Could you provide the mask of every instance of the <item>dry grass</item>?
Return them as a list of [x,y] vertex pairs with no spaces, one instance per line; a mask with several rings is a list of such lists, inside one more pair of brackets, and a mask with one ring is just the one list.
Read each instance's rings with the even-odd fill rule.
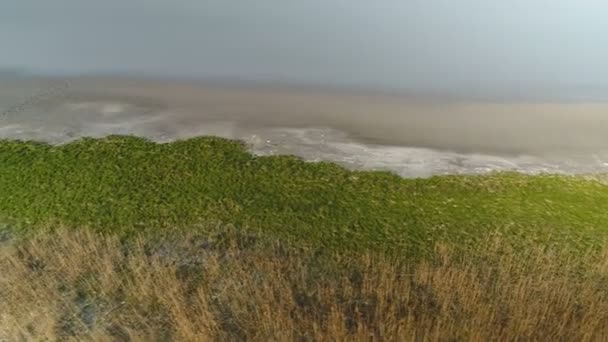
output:
[[435,260],[412,263],[400,262],[376,255],[352,256],[338,255],[324,256],[275,244],[245,247],[236,240],[231,246],[218,247],[194,237],[178,236],[172,244],[155,245],[142,238],[127,246],[112,236],[101,236],[86,230],[63,230],[0,246],[0,340],[14,341],[27,340],[175,340],[184,341],[225,340],[397,340],[401,341],[512,340],[605,340],[608,336],[608,252],[572,259],[565,253],[536,250],[521,251],[504,247],[498,239],[488,239],[486,246],[475,252],[457,252],[445,246],[437,246]]

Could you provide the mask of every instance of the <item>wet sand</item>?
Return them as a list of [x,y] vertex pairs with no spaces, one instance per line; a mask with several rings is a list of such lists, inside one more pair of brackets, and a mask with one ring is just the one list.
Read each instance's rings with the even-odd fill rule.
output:
[[[474,101],[454,99],[355,93],[340,91],[286,87],[207,85],[191,82],[88,78],[70,79],[68,88],[62,80],[0,80],[0,110],[9,112],[0,118],[0,138],[33,139],[61,143],[83,136],[103,136],[109,134],[134,134],[160,141],[167,141],[199,135],[216,135],[246,140],[260,154],[293,153],[311,160],[334,160],[351,167],[390,169],[406,176],[423,176],[446,173],[471,173],[510,169],[533,172],[562,172],[571,173],[608,171],[608,103]],[[9,109],[24,103],[28,103],[17,111]]]

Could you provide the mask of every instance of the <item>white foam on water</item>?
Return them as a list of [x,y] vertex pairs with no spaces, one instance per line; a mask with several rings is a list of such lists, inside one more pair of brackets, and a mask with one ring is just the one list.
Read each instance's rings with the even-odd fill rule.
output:
[[350,140],[343,132],[323,128],[305,129],[279,128],[267,131],[265,135],[254,135],[244,141],[249,143],[254,153],[261,155],[294,154],[310,161],[332,161],[353,169],[392,171],[404,177],[425,177],[448,174],[480,174],[498,171],[515,171],[533,174],[546,173],[568,174],[602,172],[608,172],[608,155],[595,155],[595,161],[584,162],[580,160],[563,158],[551,159],[525,155],[508,157],[479,154],[467,154],[422,148],[395,146],[367,145]]
[[[414,147],[373,145],[355,141],[343,132],[331,128],[242,127],[231,121],[212,121],[178,125],[175,120],[180,116],[170,112],[158,112],[151,115],[131,115],[125,105],[93,103],[71,103],[64,107],[87,115],[88,119],[47,126],[33,123],[12,123],[0,122],[0,139],[12,139],[44,141],[54,144],[64,144],[83,137],[104,137],[110,135],[131,135],[144,137],[160,143],[201,136],[217,136],[244,141],[255,155],[293,154],[311,162],[326,161],[335,162],[348,168],[360,170],[384,170],[394,172],[404,177],[426,177],[449,174],[480,174],[497,171],[515,171],[527,173],[556,173],[566,174],[608,172],[608,154],[595,154],[589,159],[566,158],[554,159],[524,155],[507,157],[481,154],[468,154]],[[91,113],[112,114],[99,117]]]

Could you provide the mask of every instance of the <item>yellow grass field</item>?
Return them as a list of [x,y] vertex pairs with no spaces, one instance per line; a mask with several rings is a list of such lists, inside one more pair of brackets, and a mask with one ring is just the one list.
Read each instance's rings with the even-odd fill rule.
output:
[[230,238],[223,244],[180,233],[169,243],[154,243],[143,237],[125,243],[111,235],[101,235],[86,229],[70,230],[60,229],[3,243],[0,251],[0,341],[56,340],[143,341],[164,340],[195,341],[218,340],[246,340],[255,341],[288,340],[427,341],[488,340],[601,341],[608,337],[608,251],[577,256],[550,249],[512,250],[497,237],[490,237],[480,250],[457,251],[446,245],[437,245],[433,257],[425,261],[407,261],[366,253],[355,257],[334,252],[325,255],[275,242],[270,244],[242,243],[247,238]]

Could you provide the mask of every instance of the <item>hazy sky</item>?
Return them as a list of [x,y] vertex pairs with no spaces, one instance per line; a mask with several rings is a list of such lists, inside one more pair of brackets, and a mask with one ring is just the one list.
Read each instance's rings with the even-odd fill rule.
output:
[[148,72],[165,75],[374,87],[433,90],[492,90],[545,87],[586,89],[591,92],[608,89],[608,3],[604,0],[255,0],[92,0],[0,0],[0,68],[34,69],[49,72]]

